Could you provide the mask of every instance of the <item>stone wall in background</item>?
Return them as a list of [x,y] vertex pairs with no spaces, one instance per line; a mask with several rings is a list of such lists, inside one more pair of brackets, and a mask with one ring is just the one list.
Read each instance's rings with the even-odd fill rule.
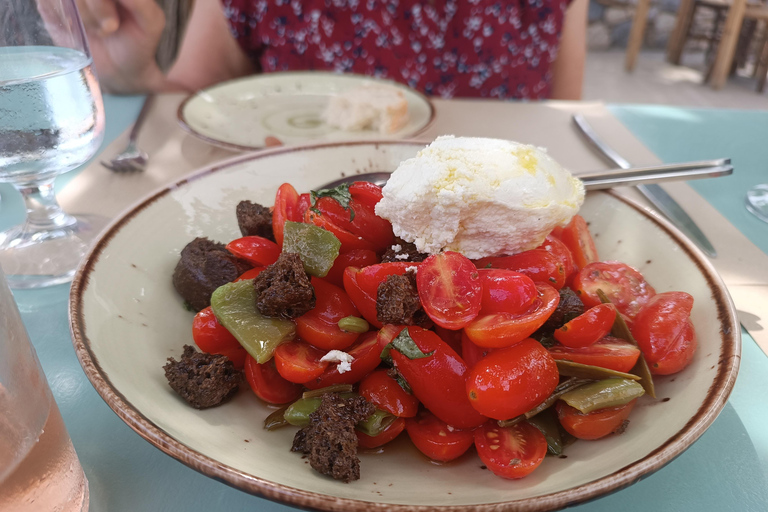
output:
[[[630,31],[635,4],[633,0],[590,0],[589,10],[588,45],[589,50],[606,50],[616,48],[625,48]],[[643,49],[664,49],[675,24],[676,14],[680,0],[657,0],[651,5]]]

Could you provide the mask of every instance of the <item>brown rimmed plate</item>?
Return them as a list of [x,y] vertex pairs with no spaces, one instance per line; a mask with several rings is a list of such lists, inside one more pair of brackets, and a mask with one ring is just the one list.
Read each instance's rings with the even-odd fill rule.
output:
[[149,196],[132,207],[108,229],[81,266],[73,282],[70,303],[71,327],[77,355],[90,381],[110,407],[136,432],[160,449],[198,471],[250,493],[300,507],[327,510],[447,511],[550,510],[585,501],[632,484],[666,464],[692,444],[712,423],[725,404],[737,375],[740,353],[740,332],[733,305],[722,281],[704,255],[673,226],[641,206],[612,193],[590,193],[581,213],[590,223],[602,258],[624,261],[638,268],[658,291],[684,290],[696,298],[692,316],[700,345],[692,364],[681,373],[657,380],[658,399],[643,397],[633,412],[626,433],[601,440],[578,442],[568,448],[567,458],[548,458],[531,476],[519,481],[502,480],[483,468],[473,451],[450,464],[434,465],[417,453],[404,435],[379,453],[362,454],[361,480],[347,485],[316,474],[301,456],[289,451],[294,429],[267,432],[260,427],[271,410],[246,389],[222,407],[199,412],[186,405],[167,385],[161,368],[168,357],[179,357],[183,344],[191,344],[192,313],[184,309],[169,280],[181,249],[195,236],[205,236],[223,243],[239,236],[234,212],[236,203],[246,198],[269,206],[280,183],[290,182],[301,192],[345,175],[395,168],[400,161],[415,154],[425,144],[397,142],[356,142],[276,149],[242,156],[204,169]]

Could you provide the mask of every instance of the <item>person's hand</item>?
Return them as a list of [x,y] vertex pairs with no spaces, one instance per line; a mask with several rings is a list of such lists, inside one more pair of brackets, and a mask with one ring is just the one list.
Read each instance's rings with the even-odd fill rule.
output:
[[159,89],[164,77],[155,60],[155,54],[165,22],[164,11],[152,0],[76,0],[87,34],[97,73],[103,88],[109,92],[124,93],[145,92]]

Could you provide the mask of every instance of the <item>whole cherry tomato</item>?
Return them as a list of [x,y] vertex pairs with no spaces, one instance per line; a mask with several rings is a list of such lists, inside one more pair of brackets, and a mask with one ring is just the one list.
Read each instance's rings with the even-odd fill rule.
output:
[[304,383],[306,387],[313,390],[336,384],[352,384],[356,383],[379,365],[381,361],[380,357],[383,347],[379,342],[376,332],[371,331],[360,336],[355,344],[345,351],[353,357],[350,370],[339,373],[338,364],[332,364],[318,377]]
[[273,232],[277,245],[281,248],[283,241],[284,225],[286,221],[301,222],[304,220],[304,215],[309,206],[309,195],[305,194],[299,195],[293,186],[288,183],[284,183],[278,188],[272,213],[272,222]]
[[562,401],[558,401],[555,407],[560,423],[567,432],[579,439],[592,440],[607,436],[612,433],[621,431],[635,404],[636,399],[622,406],[599,409],[586,414],[581,412]]
[[466,394],[465,387],[467,368],[462,358],[433,332],[417,327],[411,326],[406,328],[409,336],[426,357],[411,359],[394,348],[390,352],[394,365],[409,385],[417,399],[436,416],[450,425],[459,428],[473,428],[483,423],[487,419],[472,407]]
[[665,292],[654,296],[647,301],[639,311],[633,322],[632,333],[649,364],[655,363],[665,356],[667,352],[686,326],[693,306],[693,298],[690,294],[683,292]]
[[473,431],[455,428],[441,420],[427,410],[422,410],[417,416],[406,420],[406,430],[411,440],[418,450],[430,459],[443,462],[454,460],[464,454],[472,445],[474,441]]
[[574,263],[579,270],[590,264],[599,261],[598,253],[587,223],[584,218],[577,214],[572,219],[569,223],[559,234],[559,238],[569,249],[573,257]]
[[468,372],[466,380],[466,392],[471,405],[484,416],[500,420],[510,419],[529,411],[549,397],[559,383],[559,374],[555,361],[548,351],[536,340],[527,338],[509,347],[493,351],[477,362]]
[[431,255],[423,261],[418,270],[416,277],[418,293],[423,308],[432,321],[442,327],[455,330],[464,327],[476,317],[480,311],[483,294],[482,282],[477,269],[469,259],[457,252],[446,251],[442,253]]
[[234,336],[223,326],[217,320],[210,307],[206,307],[194,316],[192,328],[192,336],[195,343],[201,351],[211,354],[219,354],[228,357],[233,363],[235,368],[242,369],[244,365],[247,353]]
[[560,299],[558,291],[551,286],[538,282],[536,286],[539,296],[528,310],[522,313],[499,313],[481,314],[463,329],[473,343],[479,346],[489,348],[499,348],[512,345],[528,337],[541,327],[556,309]]
[[291,382],[298,383],[303,383],[318,377],[324,372],[329,363],[319,360],[327,353],[301,340],[293,340],[288,342],[280,344],[276,349],[274,355],[275,367],[282,377]]
[[313,209],[319,211],[321,215],[329,217],[331,222],[339,228],[363,238],[371,244],[376,252],[382,252],[392,245],[394,238],[390,222],[376,215],[373,207],[366,203],[371,199],[367,197],[365,202],[358,200],[360,187],[349,186],[350,198],[347,209],[333,197],[320,197],[316,201]]
[[301,385],[287,381],[278,373],[273,358],[265,363],[261,364],[257,363],[255,359],[247,354],[245,365],[245,373],[246,379],[252,390],[258,397],[267,402],[273,404],[283,404],[291,402],[297,399],[302,393],[303,389]]
[[482,461],[495,475],[509,479],[518,479],[528,475],[539,466],[544,459],[547,451],[547,442],[543,434],[535,427],[526,422],[521,422],[509,427],[501,427],[494,421],[489,421],[474,431],[474,441],[477,452]]
[[607,303],[594,306],[554,331],[554,335],[555,339],[565,346],[573,348],[586,347],[605,337],[611,331],[616,315],[616,310],[612,303]]
[[327,350],[342,350],[350,346],[356,341],[360,334],[355,332],[343,331],[338,326],[339,320],[348,316],[359,316],[360,314],[344,290],[321,279],[313,276],[311,282],[314,288],[316,297],[316,306],[310,311],[295,319],[297,334],[305,341],[319,348]]
[[637,270],[624,263],[610,261],[612,262],[596,262],[587,264],[573,278],[572,287],[587,307],[597,306],[602,303],[597,293],[598,289],[602,290],[615,306],[619,312],[633,320],[642,306],[650,300],[656,293],[654,289]]
[[481,347],[473,343],[464,332],[461,339],[461,355],[467,365],[470,369],[480,360],[494,350],[499,350],[494,348]]
[[396,380],[389,376],[386,370],[375,370],[369,374],[360,381],[358,390],[359,394],[375,405],[379,409],[386,411],[395,416],[402,417],[414,417],[418,411],[419,403],[415,396],[405,391]]
[[325,215],[311,208],[305,211],[305,215],[303,221],[320,227],[334,234],[341,244],[340,249],[340,254],[351,250],[358,249],[376,250],[374,244],[364,238],[345,229],[337,225],[329,215]]
[[354,267],[346,267],[343,277],[344,288],[348,295],[363,317],[372,325],[379,328],[383,326],[378,320],[376,304],[378,287],[390,275],[403,275],[411,267],[418,268],[419,263],[390,262],[372,265],[361,269]]
[[370,449],[377,448],[395,439],[405,428],[406,422],[405,418],[397,418],[385,428],[382,432],[375,436],[370,436],[358,430],[354,430],[357,436],[359,446],[364,449]]
[[562,288],[565,284],[567,275],[565,266],[559,258],[551,252],[541,249],[534,249],[509,256],[483,258],[474,262],[478,268],[495,268],[512,270],[527,275],[535,282],[548,284],[558,289]]
[[538,296],[536,286],[531,278],[521,273],[506,269],[478,269],[482,280],[483,292],[481,304],[481,313],[495,313],[499,312],[518,313],[528,310]]
[[672,342],[667,351],[660,359],[649,366],[651,373],[659,375],[668,375],[679,372],[687,366],[691,362],[697,347],[697,337],[692,323],[688,320],[686,325],[676,340]]
[[226,245],[226,249],[231,253],[238,257],[247,261],[255,266],[266,266],[270,265],[276,261],[280,254],[280,247],[274,242],[265,238],[257,236],[247,236],[231,241]]
[[611,336],[607,336],[588,347],[572,348],[557,344],[548,349],[551,355],[557,360],[568,360],[578,363],[596,366],[621,372],[629,372],[634,366],[641,353],[640,349],[631,342]]

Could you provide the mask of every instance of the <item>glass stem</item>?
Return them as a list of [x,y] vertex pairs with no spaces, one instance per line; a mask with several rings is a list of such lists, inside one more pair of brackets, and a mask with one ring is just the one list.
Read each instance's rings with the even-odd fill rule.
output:
[[54,188],[54,177],[52,179],[30,185],[16,187],[22,195],[25,203],[27,214],[24,230],[30,232],[45,231],[73,226],[77,220],[63,211],[56,200]]

